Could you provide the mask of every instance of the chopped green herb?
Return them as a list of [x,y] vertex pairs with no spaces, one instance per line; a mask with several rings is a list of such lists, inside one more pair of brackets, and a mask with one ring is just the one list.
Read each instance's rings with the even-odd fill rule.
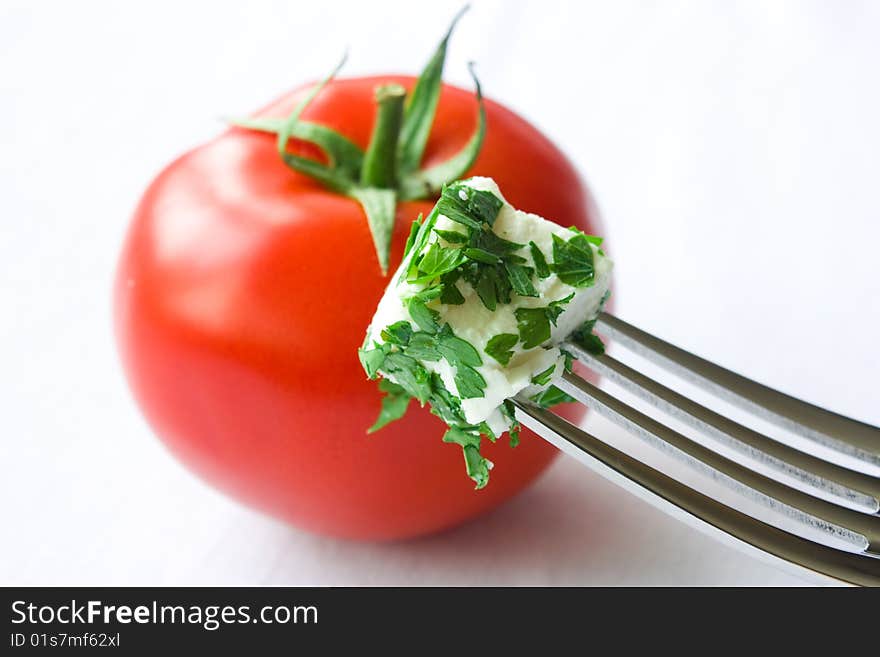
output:
[[372,434],[390,423],[403,417],[408,409],[409,403],[412,398],[405,390],[402,386],[398,385],[387,379],[383,379],[379,382],[378,386],[381,391],[386,393],[382,400],[380,413],[376,421],[366,432]]
[[413,296],[412,298],[420,301],[426,303],[439,297],[442,292],[442,285],[434,285],[424,289]]
[[521,296],[532,297],[539,297],[538,293],[531,280],[534,269],[518,264],[513,264],[505,261],[504,265],[511,285],[514,291]]
[[501,333],[490,338],[484,350],[486,354],[505,366],[508,364],[513,354],[512,349],[519,340],[519,336],[515,334],[505,333]]
[[595,319],[586,322],[573,332],[569,338],[571,341],[580,346],[588,352],[594,355],[602,355],[605,351],[604,343],[593,331],[596,321]]
[[390,325],[381,332],[382,339],[391,343],[402,346],[408,346],[413,333],[410,323],[404,320],[402,320]]
[[564,311],[566,306],[574,297],[574,293],[573,293],[566,297],[549,303],[547,307],[547,315],[550,322],[555,326],[558,318]]
[[576,235],[567,241],[563,240],[556,235],[552,235],[553,243],[553,270],[562,282],[577,287],[587,287],[593,285],[595,276],[593,251],[587,236],[581,233]]
[[409,313],[413,321],[424,331],[431,333],[436,333],[439,329],[439,313],[436,311],[427,307],[426,302],[439,296],[442,292],[442,286],[436,286],[423,291],[409,299],[406,304]]
[[465,365],[474,367],[482,365],[482,361],[476,348],[467,341],[452,334],[448,324],[443,327],[443,330],[438,337],[438,350],[443,357],[453,366]]
[[444,187],[441,192],[441,196],[436,206],[441,214],[453,221],[472,228],[480,229],[484,222],[491,226],[501,207],[501,201],[493,193],[475,190],[467,186],[453,183]]
[[358,350],[359,358],[363,368],[370,379],[375,379],[384,362],[386,357],[390,350],[390,346],[382,345],[375,348],[369,349],[365,346]]
[[486,382],[482,375],[470,366],[462,365],[457,365],[454,379],[459,395],[463,399],[479,398],[485,396]]
[[436,205],[420,226],[418,231],[413,239],[411,248],[407,255],[409,259],[398,281],[403,281],[413,275],[415,264],[412,262],[415,255],[421,253],[427,243],[431,231],[436,223],[439,213]]
[[531,241],[529,244],[531,254],[535,267],[536,272],[539,278],[543,279],[549,277],[551,273],[544,256],[535,242]]
[[457,192],[460,199],[463,195],[462,190],[468,198],[467,203],[468,211],[474,216],[478,217],[491,228],[494,224],[495,220],[500,211],[503,206],[503,202],[494,193],[483,190],[476,190],[467,186]]
[[453,189],[456,199],[460,202],[464,202],[466,210],[470,215],[477,218],[491,227],[502,207],[504,203],[494,193],[484,190],[477,190],[467,185],[458,185],[458,190]]
[[[498,303],[497,286],[497,278],[494,268],[489,269],[477,270],[478,274],[476,277],[471,277],[469,281],[474,287],[483,305],[489,310],[495,312]],[[482,272],[482,276],[478,275]]]
[[592,333],[587,335],[582,336],[577,339],[577,343],[590,353],[596,355],[601,355],[605,352],[605,348],[604,344],[597,334]]
[[516,256],[510,256],[511,253],[524,247],[525,245],[513,242],[502,238],[492,231],[480,231],[479,233],[475,232],[472,236],[472,246],[478,247],[493,254],[503,257],[512,258],[518,261],[523,260]]
[[556,365],[555,363],[543,371],[535,375],[531,379],[531,383],[533,384],[542,386],[547,384],[552,379],[554,374],[556,370]]
[[417,265],[419,275],[414,279],[408,279],[410,283],[418,284],[428,282],[457,268],[465,259],[461,249],[442,247],[438,242],[434,242],[428,249]]
[[416,324],[423,330],[430,333],[436,332],[439,328],[439,314],[437,311],[430,309],[422,302],[416,300],[410,301],[407,307],[411,317]]
[[460,271],[454,270],[445,275],[441,279],[443,289],[439,298],[441,303],[452,305],[460,305],[465,303],[465,298],[461,293],[456,283],[460,276]]
[[[424,330],[413,332],[407,321],[397,322],[383,330],[382,335],[388,342],[377,349],[371,350],[361,349],[361,362],[372,379],[379,369],[393,376],[408,393],[423,403],[433,400],[431,378],[419,361],[435,362],[443,358],[455,369],[454,379],[461,399],[483,397],[486,386],[485,379],[474,368],[483,364],[477,349],[467,341],[456,336],[447,323],[441,328],[437,323],[438,313],[426,307],[419,296],[410,299],[408,307],[413,320]],[[391,351],[391,344],[397,345],[402,351]]]
[[435,335],[423,332],[414,332],[406,348],[406,354],[418,360],[423,361],[435,362],[441,360],[441,355],[437,348]]
[[504,268],[500,265],[493,268],[492,279],[495,285],[496,295],[499,302],[503,304],[509,304],[512,299],[512,294],[513,290],[508,277]]
[[455,231],[442,230],[435,228],[434,232],[444,240],[451,244],[464,244],[468,242],[468,237],[466,234]]
[[479,220],[475,219],[455,206],[449,203],[444,203],[445,199],[441,197],[437,205],[441,214],[451,220],[471,228],[478,229],[482,228]]
[[464,255],[470,259],[479,262],[487,264],[496,264],[501,262],[501,258],[483,249],[475,247],[468,247],[463,250]]
[[563,349],[559,349],[564,358],[564,371],[571,373],[572,369],[573,362],[575,359],[574,355]]
[[511,448],[515,448],[519,444],[520,440],[519,437],[521,429],[521,424],[516,420],[514,403],[510,399],[506,399],[501,406],[501,413],[510,421],[510,427],[508,431],[509,435],[509,443]]
[[530,349],[538,346],[550,339],[551,335],[551,331],[550,322],[545,308],[517,308],[514,312],[520,339],[523,343],[523,349]]
[[532,397],[531,400],[543,408],[549,408],[558,404],[563,403],[576,401],[575,399],[555,386],[551,386],[544,391]]
[[462,425],[460,428],[467,432],[473,431],[479,434],[486,436],[491,442],[495,442],[497,440],[497,436],[496,436],[487,422],[483,421],[477,425]]
[[458,444],[462,446],[462,447],[469,446],[479,447],[481,439],[479,434],[475,432],[469,432],[459,427],[452,427],[443,435],[443,441],[445,442]]
[[397,382],[408,394],[417,399],[423,404],[427,401],[431,394],[431,389],[428,372],[418,361],[407,355],[397,352],[387,354],[382,365],[382,371],[392,376]]
[[419,214],[418,216],[411,226],[410,233],[407,240],[404,251],[403,258],[406,258],[414,245],[422,223],[422,214]]
[[511,301],[512,288],[505,270],[502,265],[481,265],[471,262],[463,271],[466,280],[474,287],[484,306],[491,311],[495,311],[498,303],[507,304]]
[[564,312],[566,305],[574,298],[574,292],[566,297],[552,302],[543,308],[519,308],[514,311],[520,338],[525,349],[536,347],[550,339],[551,335],[551,324],[555,326],[559,316]]
[[468,476],[476,482],[476,489],[481,489],[488,483],[489,471],[492,467],[492,463],[480,455],[480,446],[481,438],[478,433],[470,433],[456,427],[451,427],[443,436],[443,442],[458,444],[462,446]]
[[465,424],[465,419],[462,413],[460,399],[447,390],[439,374],[432,372],[430,381],[432,392],[432,396],[430,400],[431,408],[431,412],[438,416],[450,425],[461,424]]
[[568,229],[576,234],[581,235],[587,239],[587,241],[596,246],[601,246],[604,241],[602,237],[590,235],[587,234],[577,227],[572,225]]

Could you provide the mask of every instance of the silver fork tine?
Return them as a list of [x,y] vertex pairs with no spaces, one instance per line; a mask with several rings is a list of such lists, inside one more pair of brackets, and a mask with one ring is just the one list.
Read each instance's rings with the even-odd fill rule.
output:
[[880,467],[880,429],[802,401],[746,378],[657,338],[607,313],[601,313],[597,326],[613,340],[685,379],[696,382],[714,394],[805,438],[876,468]]
[[554,381],[555,385],[585,405],[624,427],[645,441],[741,495],[791,519],[808,531],[820,532],[830,539],[846,543],[849,550],[880,557],[880,517],[866,515],[809,495],[752,470],[705,447],[622,402],[611,395],[572,373],[565,373]]
[[607,355],[593,355],[572,342],[564,346],[576,356],[579,361],[602,376],[651,403],[666,413],[683,421],[747,458],[762,465],[785,478],[793,479],[807,492],[857,509],[865,513],[876,514],[880,509],[880,479],[833,464],[795,449],[737,423],[699,404]]
[[526,401],[514,399],[517,420],[598,473],[668,513],[717,538],[726,539],[746,551],[767,559],[769,555],[803,574],[819,573],[842,582],[868,586],[880,586],[880,561],[817,544],[779,529],[723,504],[687,486],[604,443],[549,411],[541,409]]

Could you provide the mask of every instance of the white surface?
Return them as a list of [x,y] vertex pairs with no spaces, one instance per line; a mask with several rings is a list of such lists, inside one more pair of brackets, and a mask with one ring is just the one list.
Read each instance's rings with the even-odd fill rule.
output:
[[[800,581],[710,541],[615,488],[569,460],[562,460],[531,490],[481,521],[433,538],[389,546],[339,542],[306,535],[241,508],[189,476],[151,436],[124,388],[111,337],[109,294],[114,260],[130,212],[144,186],[166,161],[218,130],[216,117],[256,108],[290,85],[322,75],[350,45],[349,75],[391,69],[415,72],[428,55],[458,2],[163,3],[7,2],[0,5],[0,261],[3,299],[0,335],[2,442],[0,584],[357,584],[796,584]],[[617,311],[632,322],[795,394],[878,424],[880,291],[878,171],[880,98],[875,64],[880,56],[880,3],[687,2],[685,3],[477,2],[452,42],[447,79],[467,85],[466,60],[476,59],[485,91],[535,121],[569,153],[589,178],[603,211],[617,269]],[[602,436],[620,437],[616,429],[592,419],[591,428]],[[394,17],[394,25],[379,43],[380,14]]]

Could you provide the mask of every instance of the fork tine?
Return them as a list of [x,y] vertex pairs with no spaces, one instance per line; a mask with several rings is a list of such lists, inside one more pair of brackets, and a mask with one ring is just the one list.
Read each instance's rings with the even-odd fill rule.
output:
[[842,582],[867,586],[880,586],[880,561],[827,547],[789,533],[749,516],[691,488],[604,443],[551,412],[519,399],[514,399],[517,420],[601,475],[668,513],[717,538],[726,538],[741,549],[766,559],[768,554],[804,575],[819,573]]
[[599,328],[613,340],[683,378],[700,384],[714,394],[782,427],[794,431],[803,437],[875,468],[880,468],[880,428],[846,417],[797,399],[739,375],[655,337],[608,313],[601,313],[597,323]]
[[578,401],[622,426],[650,444],[748,499],[755,501],[796,522],[804,529],[820,532],[830,539],[845,542],[850,550],[880,556],[880,517],[866,515],[809,495],[752,470],[701,445],[624,403],[574,374],[567,372],[554,381],[555,385]]
[[576,356],[579,361],[597,373],[669,414],[686,422],[696,429],[787,480],[793,480],[803,491],[870,514],[880,512],[880,479],[833,464],[785,445],[735,422],[697,403],[607,355],[593,355],[572,342],[564,346]]

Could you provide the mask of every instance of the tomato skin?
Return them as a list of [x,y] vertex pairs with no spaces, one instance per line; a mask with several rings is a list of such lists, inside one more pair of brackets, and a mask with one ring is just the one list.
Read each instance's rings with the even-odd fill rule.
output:
[[[135,212],[120,258],[115,288],[116,336],[128,381],[148,421],[172,452],[208,482],[251,505],[313,532],[358,539],[399,539],[441,530],[490,510],[531,483],[555,458],[556,449],[526,430],[517,449],[508,448],[506,436],[483,451],[495,464],[488,487],[477,492],[466,476],[460,448],[440,442],[445,424],[412,401],[407,417],[368,437],[365,432],[378,415],[380,392],[362,373],[356,351],[389,278],[381,275],[362,208],[286,167],[276,153],[274,136],[234,128],[171,163],[148,188]],[[492,175],[511,204],[592,233],[600,232],[592,200],[569,160],[532,126],[497,103],[486,101],[488,127],[482,152],[468,175]],[[365,148],[375,116],[374,87],[393,80],[411,89],[414,77],[387,76],[333,81],[302,116],[338,130]],[[476,124],[473,92],[445,85],[423,164],[444,160],[464,145]],[[412,219],[432,209],[433,201],[399,203],[391,257],[392,269],[399,263]],[[260,115],[284,117],[303,91],[294,91],[263,110]],[[315,149],[300,143],[297,151],[315,157]],[[583,413],[576,407],[565,410],[575,420]]]

